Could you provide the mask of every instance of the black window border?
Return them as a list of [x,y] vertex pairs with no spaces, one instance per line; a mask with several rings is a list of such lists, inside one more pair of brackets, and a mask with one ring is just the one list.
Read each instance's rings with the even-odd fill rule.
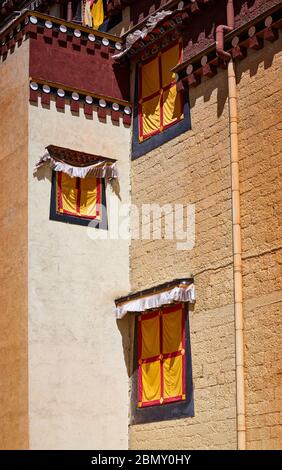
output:
[[102,183],[102,216],[100,221],[96,221],[95,219],[89,219],[81,217],[77,217],[66,214],[59,214],[56,209],[57,206],[56,201],[56,173],[53,169],[52,174],[51,192],[50,205],[50,212],[49,219],[52,220],[76,225],[87,226],[91,223],[91,227],[95,227],[93,228],[108,230],[108,221],[106,203],[106,196],[105,179],[101,177]]
[[155,135],[143,140],[141,143],[139,140],[139,71],[139,63],[137,63],[135,69],[135,82],[134,97],[133,120],[132,150],[131,160],[134,160],[138,158],[178,136],[191,129],[191,118],[190,111],[189,94],[188,90],[183,90],[183,99],[184,107],[183,112],[184,116],[182,120],[174,124],[170,127]]
[[185,327],[185,332],[186,342],[185,346],[186,356],[186,399],[180,402],[175,402],[158,405],[150,406],[142,408],[138,408],[138,352],[137,348],[138,342],[138,315],[136,315],[135,322],[134,342],[133,363],[132,385],[131,392],[131,425],[176,419],[190,417],[194,417],[194,400],[192,374],[192,360],[190,336],[189,313],[189,308],[187,303],[184,303]]

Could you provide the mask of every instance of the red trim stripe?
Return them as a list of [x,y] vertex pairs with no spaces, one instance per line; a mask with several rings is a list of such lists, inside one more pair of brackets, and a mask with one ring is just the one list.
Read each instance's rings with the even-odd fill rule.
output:
[[139,362],[140,360],[141,362],[142,354],[142,332],[141,328],[142,326],[141,324],[142,316],[141,314],[138,318],[138,401],[140,404],[142,401],[143,388],[142,379],[142,366]]
[[161,309],[159,313],[160,315],[160,392],[162,402],[164,398],[164,377],[163,358],[162,356],[163,352],[163,322],[162,311]]
[[182,349],[184,350],[184,354],[182,356],[182,395],[185,395],[186,393],[186,343],[185,324],[185,317],[184,304],[182,304]]
[[55,175],[57,176],[58,192],[58,207],[59,211],[63,211],[62,193],[62,172],[59,172]]
[[99,217],[101,212],[100,213],[100,208],[102,212],[101,203],[101,178],[97,178],[96,181],[96,192],[97,196],[96,197],[96,217]]
[[89,216],[77,214],[76,213],[65,210],[60,211],[60,214],[64,214],[68,215],[82,219],[87,219],[92,220],[97,218],[97,216]]
[[[181,351],[181,350],[177,351],[168,353],[162,354],[163,360],[180,356],[182,354]],[[149,363],[154,362],[159,359],[159,355],[156,355],[156,356],[148,358],[143,359],[139,359],[142,361],[142,364],[146,364]]]
[[141,360],[142,356],[142,326],[141,324],[142,320],[142,316],[141,314],[138,318],[138,360]]
[[182,395],[178,395],[180,396],[165,398],[164,400],[164,404],[178,401],[182,401]]
[[164,354],[163,353],[163,358],[165,359],[177,357],[181,355],[181,350],[173,352],[172,352]]
[[77,177],[76,180],[77,197],[76,204],[76,211],[77,215],[80,215],[80,210],[81,194],[81,182],[79,177]]
[[160,132],[159,128],[158,130],[153,131],[149,133],[146,133],[148,134],[142,136],[144,140],[149,138],[160,133]]
[[163,128],[164,113],[163,104],[164,106],[163,97],[164,92],[163,88],[163,84],[162,65],[162,56],[160,53],[158,57],[159,63],[159,68],[160,86],[160,128],[161,126],[160,132]]
[[154,362],[155,362],[160,359],[160,355],[156,355],[156,356],[148,358],[142,359],[139,360],[143,363],[141,364],[148,364]]
[[[179,396],[166,398],[163,400],[163,404],[170,403],[178,401],[182,401],[183,400],[182,395],[177,395]],[[140,402],[142,408],[145,407],[157,405],[160,405],[160,400],[151,400],[153,401]]]
[[[139,135],[142,139],[143,137],[143,113],[142,104],[140,103],[138,104],[139,114]],[[142,98],[142,91],[143,87],[142,80],[142,67],[140,63],[138,66],[139,81],[138,100],[141,100]]]
[[160,405],[160,400],[153,400],[152,401],[140,402],[141,404],[142,409],[144,407],[145,407],[157,405]]

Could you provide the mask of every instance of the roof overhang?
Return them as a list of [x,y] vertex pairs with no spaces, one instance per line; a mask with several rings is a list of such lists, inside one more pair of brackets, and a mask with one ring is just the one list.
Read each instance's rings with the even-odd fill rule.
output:
[[[247,55],[247,51],[261,49],[266,43],[275,41],[279,36],[279,30],[282,26],[282,1],[280,3],[267,10],[262,14],[225,35],[224,41],[225,45],[225,51],[229,53],[234,60],[243,60]],[[226,64],[222,59],[217,56],[216,47],[216,41],[209,46],[198,53],[189,57],[171,70],[177,74],[178,86],[178,90],[192,86],[194,87],[200,84],[202,77],[211,78],[217,73],[217,67],[222,68],[226,68]]]

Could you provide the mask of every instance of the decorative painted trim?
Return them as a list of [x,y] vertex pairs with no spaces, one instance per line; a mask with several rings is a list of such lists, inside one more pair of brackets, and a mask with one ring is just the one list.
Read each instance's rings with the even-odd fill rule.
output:
[[180,14],[176,14],[173,18],[164,19],[161,25],[157,25],[155,29],[149,33],[145,38],[139,40],[129,49],[125,55],[130,58],[134,58],[137,60],[146,60],[163,48],[168,46],[170,42],[172,42],[179,38],[180,32],[178,28],[182,22]]
[[[263,14],[239,28],[225,35],[225,51],[230,53],[234,60],[243,60],[247,55],[248,49],[258,50],[264,47],[265,42],[273,42],[279,38],[279,31],[282,27],[282,6],[280,5],[270,9]],[[212,78],[217,72],[217,68],[226,68],[226,63],[216,55],[216,43],[213,44],[198,54],[192,57],[175,67],[173,70],[177,75],[177,87],[179,91],[191,86],[198,86],[201,82],[202,77]]]
[[[174,7],[171,14],[159,21],[153,30],[149,32],[146,36],[139,39],[125,52],[123,57],[136,58],[136,60],[145,60],[163,47],[166,47],[169,42],[175,40],[182,32],[186,25],[187,20],[189,20],[196,14],[200,13],[212,0],[187,0],[181,1],[169,2],[163,6],[164,11],[171,7]],[[151,15],[122,35],[122,38],[126,38],[131,34],[145,26]],[[171,38],[169,35],[173,33]]]
[[58,40],[59,44],[63,45],[70,40],[74,48],[84,46],[93,52],[96,48],[106,57],[112,56],[116,53],[121,51],[123,47],[123,39],[103,32],[94,30],[84,26],[69,22],[34,11],[28,11],[22,15],[0,35],[0,55],[4,55],[18,42],[23,40],[24,36],[35,36],[41,33],[46,39],[46,43],[51,42],[53,38]]
[[51,95],[56,102],[56,106],[58,110],[64,110],[66,105],[69,104],[71,111],[75,113],[79,112],[80,108],[84,108],[84,113],[86,117],[92,117],[94,111],[97,112],[99,118],[104,120],[109,113],[113,122],[119,122],[121,118],[124,124],[124,125],[131,126],[132,110],[131,105],[129,102],[90,93],[85,90],[71,89],[61,84],[44,81],[36,78],[30,78],[30,96],[29,101],[32,103],[37,104],[40,96],[41,98],[41,104],[50,105]]

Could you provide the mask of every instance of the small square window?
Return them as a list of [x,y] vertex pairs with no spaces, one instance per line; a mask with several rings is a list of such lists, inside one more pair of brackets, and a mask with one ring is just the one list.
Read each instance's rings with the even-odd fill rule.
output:
[[56,172],[56,179],[57,207],[57,213],[61,214],[65,214],[77,217],[100,220],[101,190],[101,179],[93,177],[85,178],[72,177],[62,172]]
[[96,228],[107,228],[107,221],[104,179],[100,178],[92,177],[81,178],[77,177],[71,177],[66,173],[54,171],[52,179],[51,205],[50,210],[50,219],[65,222],[82,225],[87,225],[92,221]]

